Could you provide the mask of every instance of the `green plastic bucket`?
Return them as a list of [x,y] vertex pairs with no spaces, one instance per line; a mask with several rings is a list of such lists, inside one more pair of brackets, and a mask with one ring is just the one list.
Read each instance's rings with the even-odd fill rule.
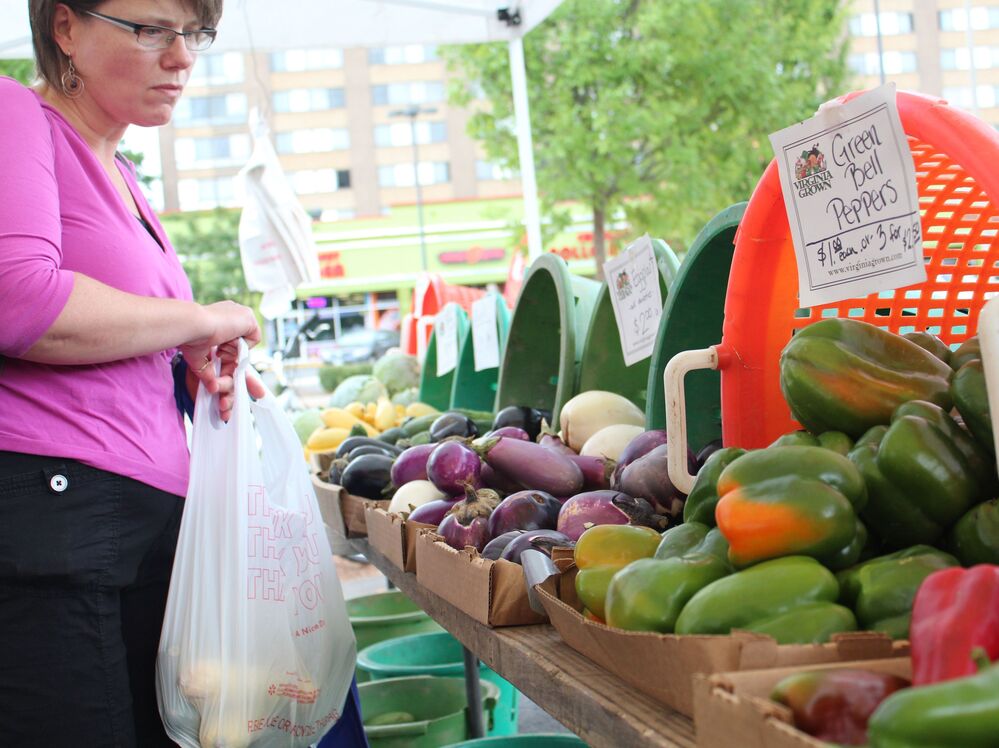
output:
[[575,735],[563,733],[541,733],[537,734],[521,735],[503,737],[492,737],[470,740],[445,746],[444,748],[576,748],[588,746],[585,742]]
[[[646,406],[651,357],[627,366],[620,343],[620,335],[612,303],[610,288],[605,281],[601,286],[596,304],[585,339],[585,345],[580,367],[578,390],[582,392],[593,390],[611,391],[624,396],[643,410]],[[668,299],[669,290],[679,270],[680,262],[671,248],[662,239],[653,239],[652,243],[659,274],[660,295],[664,302]]]
[[571,274],[564,260],[549,252],[537,258],[527,271],[514,310],[499,376],[496,411],[510,405],[526,406],[552,412],[551,423],[558,423],[559,410],[577,391],[579,364],[582,358],[585,337],[601,285],[597,280]]
[[[371,680],[421,674],[439,676],[464,676],[463,652],[461,643],[447,632],[438,632],[413,635],[382,641],[359,651],[357,658],[358,672],[365,672]],[[518,689],[480,662],[480,677],[496,685],[499,690],[498,700],[493,713],[493,726],[487,733],[492,736],[514,735],[517,731],[519,699]]]
[[[665,429],[665,399],[663,387],[663,374],[668,361],[679,352],[706,348],[721,341],[725,301],[734,247],[734,237],[748,203],[742,202],[729,207],[713,217],[697,235],[680,267],[665,306],[649,370],[646,429]],[[688,442],[695,451],[721,436],[720,372],[711,370],[698,370],[685,377]]]
[[[366,737],[371,748],[434,748],[468,739],[465,683],[463,678],[449,678],[421,675],[366,682],[358,685]],[[483,703],[483,724],[489,725],[498,694],[498,688],[487,680],[481,683]],[[383,720],[388,720],[387,724],[378,724]]]
[[[498,387],[499,366],[476,371],[472,327],[470,322],[460,343],[458,363],[453,379],[450,406],[482,411],[493,411]],[[510,323],[510,313],[502,296],[494,293],[489,295],[494,299],[496,308],[496,330],[499,349],[499,359],[501,363]]]
[[[384,640],[426,632],[440,632],[444,630],[418,606],[400,591],[395,590],[346,600],[349,619],[356,638],[358,651]],[[366,680],[366,673],[358,671],[358,682]]]
[[[422,367],[419,392],[419,400],[444,412],[450,407],[452,387],[455,374],[455,368],[439,377],[437,373],[437,358],[436,331],[433,331],[429,339]],[[458,325],[456,345],[460,345],[469,327],[468,316],[464,309],[454,302],[448,302],[438,314],[453,306],[456,310]]]

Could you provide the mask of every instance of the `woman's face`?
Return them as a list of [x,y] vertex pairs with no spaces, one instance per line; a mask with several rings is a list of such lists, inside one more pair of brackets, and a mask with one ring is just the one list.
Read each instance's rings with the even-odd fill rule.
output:
[[[177,37],[167,49],[151,49],[140,45],[133,31],[92,16],[82,13],[69,20],[72,28],[72,56],[75,67],[85,83],[85,97],[90,99],[110,121],[122,125],[156,126],[167,123],[189,77],[197,54],[187,49],[183,38]],[[133,23],[160,26],[179,31],[193,30],[201,27],[191,7],[180,0],[107,0],[94,10],[99,13]]]

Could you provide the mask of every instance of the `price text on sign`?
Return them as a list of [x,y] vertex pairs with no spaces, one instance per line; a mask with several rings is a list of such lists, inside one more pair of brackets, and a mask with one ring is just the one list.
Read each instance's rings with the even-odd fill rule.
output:
[[659,275],[652,243],[648,235],[644,235],[617,256],[604,264],[604,272],[618,328],[625,365],[630,366],[651,356],[658,331],[663,303],[659,283]]
[[474,360],[474,368],[476,372],[499,367],[499,344],[497,330],[497,308],[498,298],[493,294],[488,294],[473,303],[472,308],[472,337]]
[[919,283],[925,280],[917,187],[911,153],[896,109],[894,85],[887,85],[864,94],[844,104],[821,109],[816,117],[771,135],[798,265],[799,303],[804,306],[828,303]]
[[437,376],[443,376],[456,368],[458,353],[458,328],[457,307],[453,304],[447,304],[438,314],[435,319],[435,331],[437,362]]

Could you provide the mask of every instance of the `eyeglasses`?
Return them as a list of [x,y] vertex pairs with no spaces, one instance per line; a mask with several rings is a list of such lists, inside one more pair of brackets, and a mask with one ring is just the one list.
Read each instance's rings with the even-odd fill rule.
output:
[[217,33],[215,29],[199,29],[186,32],[182,32],[161,26],[140,24],[92,11],[82,11],[88,15],[101,19],[119,27],[130,30],[135,33],[136,39],[141,46],[151,49],[166,49],[172,46],[177,37],[183,37],[186,47],[192,51],[205,51],[213,44]]

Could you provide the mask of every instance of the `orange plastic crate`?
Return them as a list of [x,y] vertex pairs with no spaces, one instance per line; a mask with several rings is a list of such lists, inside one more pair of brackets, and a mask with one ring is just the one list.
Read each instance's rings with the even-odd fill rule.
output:
[[897,107],[913,155],[918,186],[927,281],[918,285],[805,309],[797,307],[797,265],[775,160],[771,162],[754,191],[738,231],[726,299],[722,341],[716,348],[721,376],[722,435],[726,446],[764,447],[780,435],[800,427],[791,416],[779,387],[779,355],[795,331],[826,317],[847,317],[869,322],[898,333],[919,330],[930,331],[952,346],[975,334],[982,305],[999,291],[999,168],[999,133],[980,119],[949,106],[944,100],[909,92],[897,92]]

